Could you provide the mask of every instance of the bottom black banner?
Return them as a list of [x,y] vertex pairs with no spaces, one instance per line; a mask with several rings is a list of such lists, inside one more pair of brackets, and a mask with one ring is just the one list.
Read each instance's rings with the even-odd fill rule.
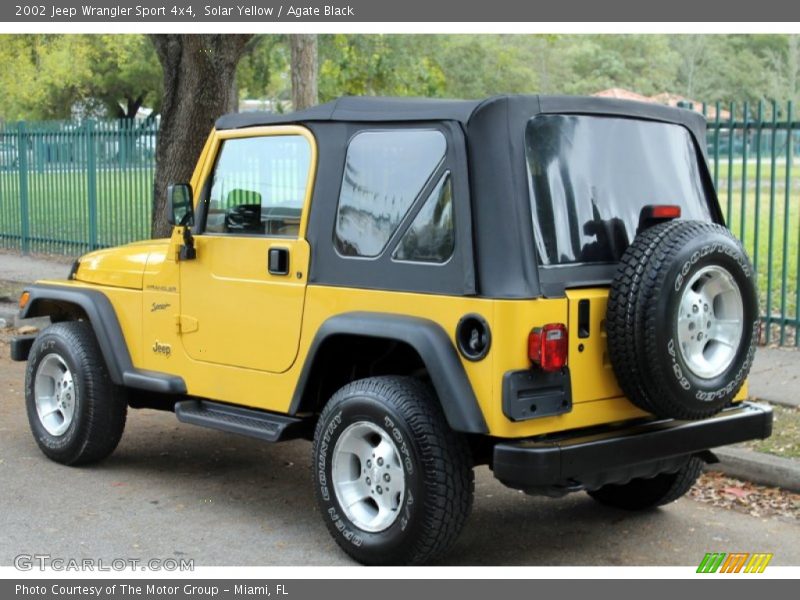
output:
[[603,593],[623,594],[627,597],[645,597],[649,600],[670,599],[700,593],[724,594],[726,599],[752,598],[754,594],[779,593],[793,582],[770,579],[721,577],[716,579],[666,580],[639,579],[635,580],[515,579],[484,580],[464,579],[393,579],[237,580],[198,580],[194,581],[158,579],[152,580],[50,580],[0,581],[0,598],[9,599],[63,600],[114,599],[154,600],[167,598],[173,600],[241,600],[245,598],[270,598],[276,600],[328,600],[333,598],[390,600],[411,598],[482,599],[557,597],[575,598],[579,595],[603,597]]

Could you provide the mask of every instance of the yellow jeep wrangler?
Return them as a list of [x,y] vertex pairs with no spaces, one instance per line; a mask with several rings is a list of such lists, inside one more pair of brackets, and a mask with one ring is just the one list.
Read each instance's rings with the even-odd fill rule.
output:
[[49,316],[53,325],[12,342],[12,357],[26,361],[26,404],[33,435],[47,457],[70,466],[98,461],[112,453],[122,435],[128,406],[172,410],[180,421],[275,442],[300,437],[313,440],[313,486],[323,520],[340,546],[356,560],[371,564],[421,563],[445,552],[458,536],[473,503],[473,466],[487,464],[501,483],[526,492],[556,496],[583,489],[602,504],[641,510],[671,502],[688,491],[714,447],[770,435],[772,415],[768,408],[742,402],[759,326],[753,270],[741,246],[726,229],[705,161],[705,120],[691,111],[599,98],[504,96],[478,102],[348,97],[294,114],[235,113],[218,119],[189,182],[170,186],[168,196],[173,236],[90,253],[77,260],[67,281],[41,281],[27,288],[20,299],[21,318]]

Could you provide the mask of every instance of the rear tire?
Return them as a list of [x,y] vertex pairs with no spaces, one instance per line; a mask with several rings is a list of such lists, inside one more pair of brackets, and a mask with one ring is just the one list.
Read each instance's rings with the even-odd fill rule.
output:
[[28,419],[34,439],[43,453],[56,462],[67,465],[82,465],[100,461],[112,453],[120,441],[126,421],[127,403],[125,389],[112,383],[93,331],[87,322],[59,322],[50,326],[37,336],[29,354],[26,372],[25,394]]
[[703,461],[696,457],[691,457],[679,471],[672,473],[663,473],[651,478],[644,478],[634,479],[625,484],[610,484],[587,493],[594,499],[604,505],[631,511],[645,510],[668,504],[680,498],[690,490],[700,475],[703,465]]
[[451,430],[432,390],[425,384],[411,377],[385,376],[359,380],[346,385],[335,394],[322,411],[315,432],[313,450],[313,476],[316,499],[329,532],[344,551],[359,562],[372,565],[421,564],[443,553],[455,542],[469,514],[473,498],[473,475],[470,451],[463,436]]

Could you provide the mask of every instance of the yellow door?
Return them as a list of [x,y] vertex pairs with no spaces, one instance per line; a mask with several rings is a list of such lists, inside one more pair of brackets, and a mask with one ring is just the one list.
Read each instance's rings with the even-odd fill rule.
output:
[[205,177],[204,192],[198,199],[197,219],[202,221],[199,234],[195,235],[196,258],[180,262],[181,313],[179,325],[183,347],[191,358],[200,361],[279,373],[288,370],[294,362],[298,351],[309,263],[309,246],[304,237],[316,155],[313,137],[307,130],[297,127],[274,127],[219,133],[213,163]]

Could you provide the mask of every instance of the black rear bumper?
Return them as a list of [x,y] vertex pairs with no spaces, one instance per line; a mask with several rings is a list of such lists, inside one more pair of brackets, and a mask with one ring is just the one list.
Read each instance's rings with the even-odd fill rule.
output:
[[661,420],[600,432],[567,435],[553,439],[523,440],[497,443],[494,448],[493,467],[495,477],[510,487],[531,491],[540,491],[544,489],[593,489],[609,483],[623,483],[635,477],[645,477],[680,468],[686,457],[716,447],[769,436],[772,430],[772,409],[767,406],[745,402],[707,419],[696,421]]

